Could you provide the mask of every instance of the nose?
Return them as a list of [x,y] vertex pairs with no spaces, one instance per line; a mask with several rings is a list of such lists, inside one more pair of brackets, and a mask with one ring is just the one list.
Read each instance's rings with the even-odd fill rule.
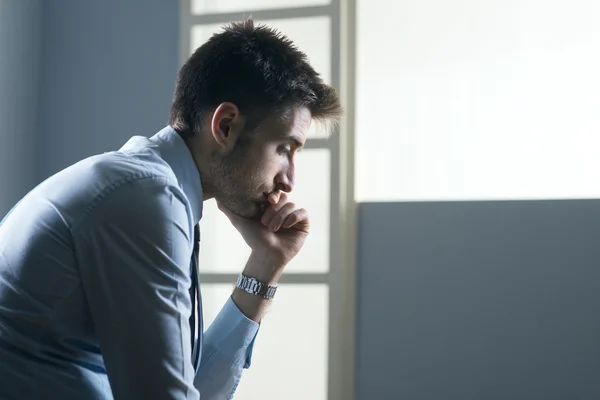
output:
[[292,192],[294,185],[294,173],[293,169],[289,169],[291,170],[287,172],[282,172],[276,176],[276,183],[277,189],[282,191],[288,193]]

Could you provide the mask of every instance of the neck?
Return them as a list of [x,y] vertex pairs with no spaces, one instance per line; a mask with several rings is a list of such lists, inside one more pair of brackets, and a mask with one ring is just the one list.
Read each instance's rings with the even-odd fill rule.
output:
[[211,177],[209,172],[210,170],[209,166],[210,154],[209,146],[203,145],[198,135],[183,139],[190,152],[200,175],[203,194],[203,202],[214,197],[214,190],[212,190]]

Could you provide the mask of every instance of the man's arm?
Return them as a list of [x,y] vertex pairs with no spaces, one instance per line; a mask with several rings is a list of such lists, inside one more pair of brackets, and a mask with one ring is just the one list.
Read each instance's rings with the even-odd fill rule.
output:
[[[258,326],[271,301],[236,288],[220,313],[205,334],[205,347],[199,372],[194,383],[202,395],[202,399],[231,399],[242,375],[243,368],[249,368],[254,339],[258,330]],[[289,203],[285,194],[270,199],[271,205],[265,212],[260,221],[249,220],[238,216],[219,204],[220,208],[242,235],[252,251],[243,271],[244,275],[250,276],[270,285],[276,285],[286,265],[299,251],[308,232],[308,215],[304,209],[296,209],[293,203]]]
[[239,382],[244,368],[249,368],[253,344],[258,331],[258,324],[245,316],[238,308],[230,297],[211,325],[204,333],[202,356],[200,367],[195,379],[194,384],[200,393],[202,400],[223,400],[232,398]]
[[92,319],[99,341],[114,399],[158,398],[163,399],[199,399],[199,394],[193,385],[194,373],[191,361],[191,339],[188,319],[192,310],[188,289],[190,285],[189,268],[192,249],[190,225],[181,192],[160,178],[147,178],[127,183],[106,194],[92,209],[89,215],[72,229],[81,276]]
[[[269,307],[271,301],[262,297],[251,294],[243,290],[237,288],[233,290],[232,298],[233,302],[237,305],[241,312],[253,321],[260,322]],[[243,274],[254,278],[260,281],[272,286],[276,285],[279,279],[279,274],[268,272],[271,271],[281,271],[284,267],[276,266],[265,257],[253,252],[249,258],[244,269]]]
[[[204,399],[228,399],[232,397],[240,381],[243,369],[250,367],[252,349],[259,327],[259,323],[270,301],[235,288],[235,290],[211,325],[204,334],[204,341],[202,359],[199,370],[194,383]],[[246,266],[245,271],[250,267],[259,265],[256,257],[251,256]]]
[[[244,218],[237,215],[223,205],[218,203],[220,209],[229,219],[233,225],[240,233],[252,251],[244,270],[243,274],[254,278],[271,286],[277,285],[285,267],[300,251],[309,232],[309,219],[307,211],[301,208],[297,208],[295,204],[289,201],[286,192],[272,193],[269,197],[270,204],[258,221]],[[271,301],[236,288],[231,297],[242,313],[256,322],[260,322]]]

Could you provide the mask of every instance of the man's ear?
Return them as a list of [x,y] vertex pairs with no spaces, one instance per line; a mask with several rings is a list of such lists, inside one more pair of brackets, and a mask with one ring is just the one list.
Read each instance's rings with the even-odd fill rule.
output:
[[211,122],[211,131],[214,139],[218,146],[225,150],[229,150],[233,148],[240,135],[244,128],[245,122],[244,118],[241,115],[238,108],[235,104],[228,102],[220,104],[214,111]]

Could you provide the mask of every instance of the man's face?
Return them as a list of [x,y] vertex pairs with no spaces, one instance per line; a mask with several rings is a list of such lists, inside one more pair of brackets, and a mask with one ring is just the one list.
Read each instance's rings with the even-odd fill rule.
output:
[[249,218],[259,217],[268,204],[267,197],[270,193],[278,191],[291,192],[294,184],[294,160],[296,152],[304,145],[311,121],[311,115],[306,107],[291,109],[285,118],[277,117],[267,117],[263,123],[253,132],[244,132],[240,137],[232,150],[225,154],[213,153],[210,161],[211,179],[215,194],[215,198],[232,211],[241,216]]

